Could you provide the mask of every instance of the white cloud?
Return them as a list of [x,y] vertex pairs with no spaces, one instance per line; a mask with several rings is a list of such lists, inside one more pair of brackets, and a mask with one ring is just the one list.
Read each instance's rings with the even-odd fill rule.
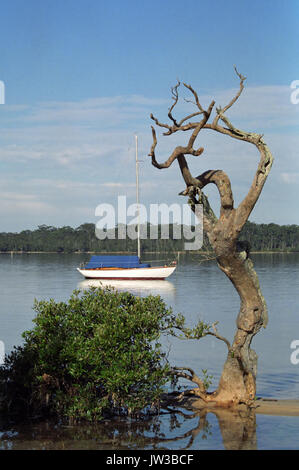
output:
[[20,161],[35,160],[39,159],[43,157],[43,152],[36,149],[30,149],[24,146],[14,144],[0,147],[0,160],[5,161]]
[[113,188],[122,188],[131,187],[135,187],[135,185],[134,184],[126,183],[128,184],[117,182],[106,182],[101,184],[102,187]]
[[49,203],[39,200],[37,195],[15,192],[7,192],[3,191],[5,192],[0,192],[1,206],[1,212],[13,214],[23,212],[29,213],[38,211],[39,213],[52,211],[53,207]]
[[299,183],[299,173],[282,173],[281,176],[281,178],[284,183],[291,184],[295,184]]
[[102,124],[111,125],[111,121],[119,124],[128,120],[136,119],[136,115],[144,115],[145,108],[150,108],[156,106],[167,105],[165,100],[153,99],[142,96],[133,95],[131,96],[122,96],[110,97],[92,98],[76,102],[47,102],[39,103],[31,108],[30,112],[25,113],[25,115],[19,118],[26,123],[47,123],[51,122],[55,123],[60,122],[64,123],[87,122],[101,122]]
[[[149,117],[151,112],[163,121],[171,101],[170,96],[163,100],[133,95],[129,96],[93,98],[79,102],[54,102],[42,103],[32,106],[18,106],[13,109],[3,108],[0,118],[0,159],[2,167],[0,186],[4,205],[0,210],[9,222],[9,212],[13,211],[14,215],[25,211],[36,219],[39,214],[44,214],[43,223],[47,223],[47,217],[51,218],[51,225],[67,215],[74,225],[94,216],[94,209],[98,203],[106,199],[111,200],[119,194],[126,194],[133,201],[135,197],[135,171],[134,132],[139,134],[139,157],[143,162],[140,166],[141,201],[146,204],[150,202],[187,202],[181,198],[177,198],[177,193],[185,187],[176,162],[169,169],[160,171],[151,166],[148,154],[152,141],[150,126],[153,122]],[[235,105],[228,111],[228,115],[235,126],[251,131],[262,132],[276,159],[262,197],[267,196],[274,186],[283,183],[295,186],[299,181],[299,137],[295,126],[299,127],[299,107],[290,103],[290,88],[286,86],[266,86],[262,87],[247,87]],[[209,130],[201,132],[198,138],[198,146],[204,145],[205,151],[201,157],[188,157],[189,166],[195,176],[208,169],[220,168],[227,172],[231,178],[236,204],[244,197],[250,185],[260,157],[254,146],[224,136]],[[162,138],[160,128],[158,133],[157,158],[161,162],[167,159],[176,145],[185,145],[189,137],[188,132]],[[224,106],[236,92],[238,88],[216,92],[214,96],[218,105]],[[193,111],[193,106],[184,102],[176,111],[179,118]],[[212,204],[219,199],[216,191],[208,188]],[[206,94],[200,98],[205,106],[213,97]],[[288,209],[293,222],[296,213],[288,202]],[[278,221],[279,216],[274,205],[272,211]],[[271,213],[271,203],[268,202],[268,213]]]

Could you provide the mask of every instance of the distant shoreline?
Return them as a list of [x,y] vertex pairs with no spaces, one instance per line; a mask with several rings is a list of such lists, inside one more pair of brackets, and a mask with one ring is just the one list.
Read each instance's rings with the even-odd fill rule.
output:
[[[24,230],[19,233],[0,232],[0,253],[97,253],[136,254],[137,248],[137,239],[131,236],[127,226],[108,229],[104,239],[97,238],[95,223],[85,223],[76,228],[65,226],[59,228],[40,224],[36,230]],[[246,246],[250,248],[251,253],[299,252],[299,225],[256,224],[248,221],[239,234],[239,242],[246,242]],[[160,224],[153,226],[148,223],[141,226],[141,242],[143,253],[186,253],[185,238],[190,239],[190,228],[193,233],[195,227],[188,227],[188,237],[185,232],[185,226],[177,224]],[[203,251],[207,253],[212,250],[205,232],[202,238],[201,249],[195,251]],[[154,228],[154,238],[144,236]]]

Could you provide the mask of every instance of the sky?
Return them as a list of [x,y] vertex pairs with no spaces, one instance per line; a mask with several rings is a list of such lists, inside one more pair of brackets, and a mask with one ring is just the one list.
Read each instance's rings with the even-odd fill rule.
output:
[[[111,2],[99,0],[2,0],[0,23],[0,80],[5,84],[5,103],[0,105],[0,232],[13,232],[36,228],[39,224],[76,227],[85,222],[98,222],[95,210],[98,205],[108,203],[117,207],[117,196],[126,196],[128,205],[135,203],[135,135],[138,135],[140,167],[140,200],[147,208],[152,203],[187,203],[178,193],[185,187],[176,161],[167,171],[153,168],[148,155],[152,141],[150,113],[167,122],[167,112],[172,103],[170,90],[177,80],[192,84],[205,107],[214,98],[217,105],[225,105],[235,94],[240,84],[233,65],[246,77],[245,90],[227,115],[235,126],[248,131],[262,133],[276,160],[250,220],[259,223],[299,224],[298,194],[299,188],[299,105],[291,102],[291,83],[299,79],[299,0],[233,0],[208,2],[201,0],[154,0],[150,1],[122,0]],[[222,169],[230,175],[236,206],[249,190],[259,159],[256,149],[248,144],[205,130],[198,135],[197,144],[206,148],[201,157],[187,157],[194,177],[209,169]],[[186,133],[165,137],[158,131],[157,161],[166,161],[176,145],[185,145],[188,137]],[[193,104],[183,100],[191,96],[181,89],[182,102],[176,108],[176,116],[180,118],[195,111]],[[217,214],[219,208],[217,189],[208,187],[207,193]]]

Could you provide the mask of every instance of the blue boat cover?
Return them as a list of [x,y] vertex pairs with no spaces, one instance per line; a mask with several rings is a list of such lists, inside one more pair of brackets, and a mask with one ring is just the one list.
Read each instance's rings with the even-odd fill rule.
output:
[[141,268],[150,267],[150,264],[141,264],[138,256],[130,255],[129,256],[125,255],[103,255],[99,256],[92,256],[88,263],[85,267],[85,269],[92,269],[109,267],[124,268]]

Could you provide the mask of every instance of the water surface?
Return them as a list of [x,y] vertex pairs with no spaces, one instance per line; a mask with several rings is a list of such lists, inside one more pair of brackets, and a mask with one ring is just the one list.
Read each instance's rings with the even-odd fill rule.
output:
[[[0,424],[2,435],[0,448],[152,448],[159,447],[168,448],[215,449],[241,445],[237,432],[231,432],[230,441],[225,430],[219,426],[219,417],[212,413],[204,417],[194,416],[189,411],[187,416],[177,415],[177,426],[173,425],[174,415],[165,414],[144,425],[115,421],[94,427],[66,427],[56,426],[52,423],[34,423],[15,426],[5,423]],[[291,363],[291,342],[299,338],[299,253],[287,254],[264,254],[252,255],[269,311],[269,325],[254,338],[252,346],[259,355],[257,389],[258,396],[281,398],[299,398],[299,366]],[[15,345],[22,344],[22,331],[31,328],[34,315],[32,308],[35,297],[39,300],[53,298],[58,301],[67,300],[74,288],[86,289],[95,281],[85,281],[75,269],[88,256],[75,254],[25,254],[19,255],[1,254],[0,259],[0,340],[4,342],[7,354]],[[213,262],[198,263],[196,255],[181,256],[176,273],[165,281],[119,281],[114,284],[116,289],[128,290],[137,295],[159,294],[174,311],[185,315],[190,326],[200,319],[210,322],[218,321],[219,333],[231,340],[235,330],[235,322],[239,307],[239,298],[231,284]],[[213,375],[211,390],[217,385],[226,354],[226,346],[212,336],[198,341],[183,341],[171,338],[163,338],[163,344],[169,351],[170,362],[176,366],[189,366],[200,373],[201,369],[208,369],[209,374]],[[298,449],[299,418],[256,415],[255,432],[246,445],[260,449]],[[250,420],[244,424],[236,423],[236,430],[245,425],[247,434],[252,425]]]

